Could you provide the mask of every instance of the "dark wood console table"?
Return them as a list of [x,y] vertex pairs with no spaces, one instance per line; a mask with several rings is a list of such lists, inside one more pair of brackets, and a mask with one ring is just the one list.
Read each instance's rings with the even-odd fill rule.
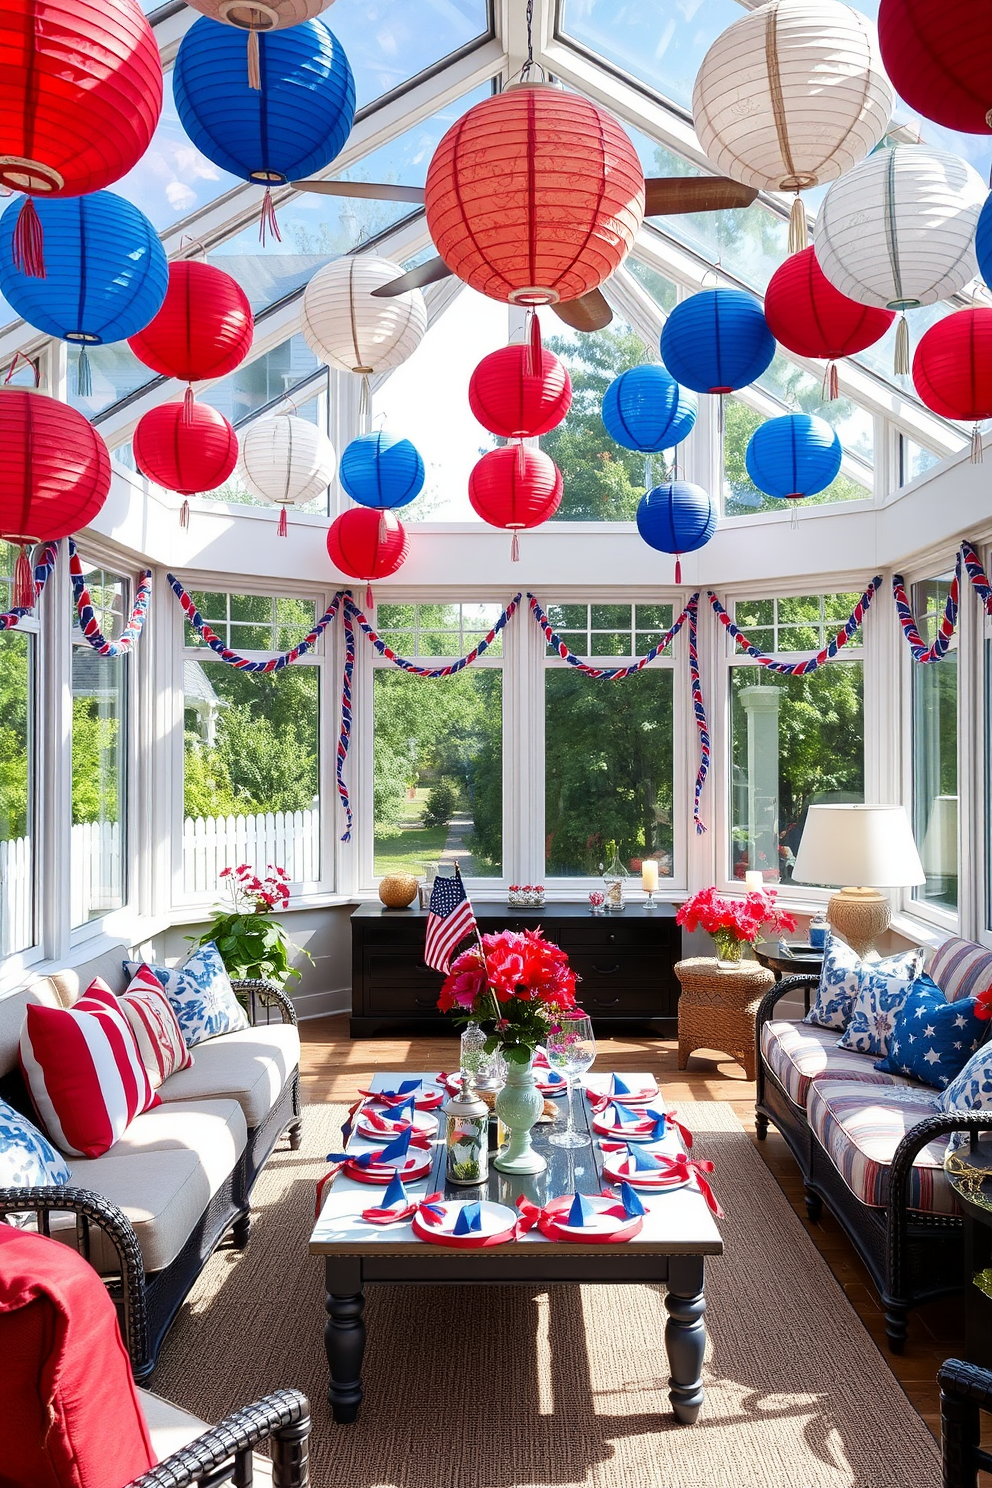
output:
[[[579,977],[578,998],[601,1034],[634,1028],[670,1037],[676,1036],[679,986],[672,967],[682,954],[681,929],[675,923],[676,906],[667,904],[646,912],[642,904],[630,904],[620,914],[591,916],[586,903],[551,903],[542,910],[511,910],[499,902],[473,905],[482,933],[541,927],[547,938],[562,947]],[[352,915],[352,1038],[391,1034],[402,1028],[415,1032],[442,1032],[451,1027],[435,1005],[442,978],[423,962],[427,911],[416,908],[392,911],[371,903],[359,906]]]

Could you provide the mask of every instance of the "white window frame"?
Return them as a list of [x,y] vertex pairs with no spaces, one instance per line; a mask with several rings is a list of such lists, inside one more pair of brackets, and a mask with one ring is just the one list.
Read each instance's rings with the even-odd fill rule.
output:
[[23,617],[7,634],[14,636],[19,634],[31,636],[29,670],[30,689],[29,702],[29,822],[31,846],[31,873],[30,878],[32,943],[0,959],[0,988],[6,983],[9,974],[16,977],[43,958],[45,929],[40,893],[45,814],[43,809],[44,791],[44,752],[39,743],[45,736],[43,710],[45,699],[45,640],[46,626],[41,623],[40,612]]

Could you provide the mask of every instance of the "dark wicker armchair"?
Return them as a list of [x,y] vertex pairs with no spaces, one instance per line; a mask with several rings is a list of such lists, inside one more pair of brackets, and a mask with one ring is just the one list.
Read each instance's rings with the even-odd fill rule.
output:
[[283,1389],[235,1412],[130,1484],[127,1488],[183,1488],[194,1483],[215,1486],[230,1480],[236,1485],[247,1485],[253,1481],[251,1457],[253,1449],[270,1439],[273,1488],[306,1488],[309,1483],[308,1440],[311,1423],[308,1397],[294,1389]]
[[943,1364],[938,1374],[941,1391],[941,1434],[944,1488],[978,1488],[978,1472],[992,1472],[992,1455],[980,1448],[981,1412],[992,1412],[992,1372],[956,1359],[949,1359]]

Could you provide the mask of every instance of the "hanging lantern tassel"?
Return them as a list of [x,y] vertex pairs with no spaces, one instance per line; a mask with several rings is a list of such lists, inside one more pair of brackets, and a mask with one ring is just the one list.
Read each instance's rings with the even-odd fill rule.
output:
[[359,421],[361,433],[371,433],[372,413],[372,395],[370,382],[368,374],[363,374],[361,383],[359,413]]
[[519,534],[517,530],[513,530],[511,545],[511,561],[518,562],[520,559]]
[[905,314],[900,314],[898,321],[894,355],[894,374],[906,376],[910,375],[910,350],[909,329]]
[[285,505],[281,505],[277,533],[278,537],[283,538],[288,537],[288,528],[287,509]]
[[80,397],[89,397],[92,393],[92,384],[91,369],[86,347],[84,343],[80,349],[77,366],[76,378],[77,382],[77,392]]
[[29,196],[25,201],[18,216],[12,240],[12,253],[15,266],[26,276],[42,279],[47,278],[44,261],[44,242],[42,225],[32,200]]
[[676,553],[676,558],[674,580],[676,586],[681,586],[682,580],[681,553]]
[[386,516],[386,508],[381,508],[379,517],[378,538],[379,543],[387,543],[389,534]]
[[527,339],[528,351],[527,374],[534,377],[540,377],[542,368],[542,347],[540,323],[536,310],[530,309],[528,313]]
[[652,461],[650,455],[645,456],[644,477],[644,485],[646,491],[651,491],[653,482],[652,473]]
[[261,245],[265,246],[267,232],[270,232],[276,241],[282,242],[271,192],[271,188],[267,186],[264,193],[260,215],[259,238]]
[[260,68],[259,41],[258,32],[254,29],[250,29],[248,34],[247,47],[247,61],[248,83],[249,88],[256,91],[261,91]]
[[374,608],[374,598],[370,582],[366,588],[365,602],[367,614],[370,614]]
[[798,530],[799,520],[799,498],[792,498],[790,503],[791,507],[791,527],[793,531]]
[[826,365],[822,384],[821,393],[823,401],[832,401],[837,399],[839,395],[839,384],[836,363],[832,358]]
[[980,426],[977,421],[973,427],[971,435],[970,454],[970,459],[971,463],[976,464],[983,463],[984,459],[982,438]]
[[16,609],[30,609],[34,607],[35,594],[32,567],[28,547],[22,544],[16,563],[13,577],[12,596],[12,606]]
[[187,425],[193,423],[194,417],[195,395],[191,384],[188,384],[184,394],[181,422]]
[[808,234],[805,207],[798,190],[790,210],[789,226],[788,249],[790,255],[804,251],[808,245]]
[[516,469],[516,478],[522,481],[526,479],[527,467],[526,449],[522,440],[518,440],[516,447],[517,452]]
[[189,501],[184,499],[180,509],[179,524],[182,529],[188,529],[190,524],[190,512]]

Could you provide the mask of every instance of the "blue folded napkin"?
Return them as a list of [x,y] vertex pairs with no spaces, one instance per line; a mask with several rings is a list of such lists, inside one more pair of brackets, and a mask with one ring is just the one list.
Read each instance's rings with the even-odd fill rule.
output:
[[408,1205],[409,1200],[402,1180],[397,1171],[387,1187],[380,1207],[385,1208],[397,1207],[404,1208]]
[[[409,1127],[380,1150],[378,1156],[381,1161],[390,1161],[400,1158],[405,1158],[408,1154],[413,1133],[413,1129]],[[370,1158],[376,1154],[368,1154]]]
[[647,1171],[660,1169],[662,1165],[658,1158],[638,1146],[631,1147],[628,1143],[628,1151],[632,1156],[635,1170]]
[[638,1113],[633,1112],[622,1106],[614,1103],[611,1107],[613,1115],[611,1124],[615,1127],[637,1124],[643,1119]]
[[646,1212],[642,1203],[637,1194],[625,1180],[620,1183],[620,1196],[623,1203],[624,1211],[628,1218],[643,1216]]
[[415,1099],[412,1095],[400,1104],[392,1107],[384,1114],[386,1120],[397,1121],[403,1120],[413,1122],[416,1108]]
[[590,1219],[594,1217],[596,1210],[585,1195],[576,1193],[570,1208],[567,1222],[570,1227],[584,1227]]
[[545,1076],[545,1083],[552,1084],[564,1084],[565,1080],[564,1076],[553,1070],[548,1070]]
[[630,1092],[624,1081],[614,1074],[611,1080],[611,1084],[609,1094],[614,1095],[629,1095]]
[[659,1139],[665,1135],[667,1124],[667,1119],[664,1113],[651,1109],[647,1109],[643,1114],[643,1118],[652,1118],[654,1125],[654,1138]]
[[482,1226],[481,1206],[479,1200],[464,1206],[460,1211],[453,1230],[454,1235],[465,1235],[475,1232],[481,1232]]

